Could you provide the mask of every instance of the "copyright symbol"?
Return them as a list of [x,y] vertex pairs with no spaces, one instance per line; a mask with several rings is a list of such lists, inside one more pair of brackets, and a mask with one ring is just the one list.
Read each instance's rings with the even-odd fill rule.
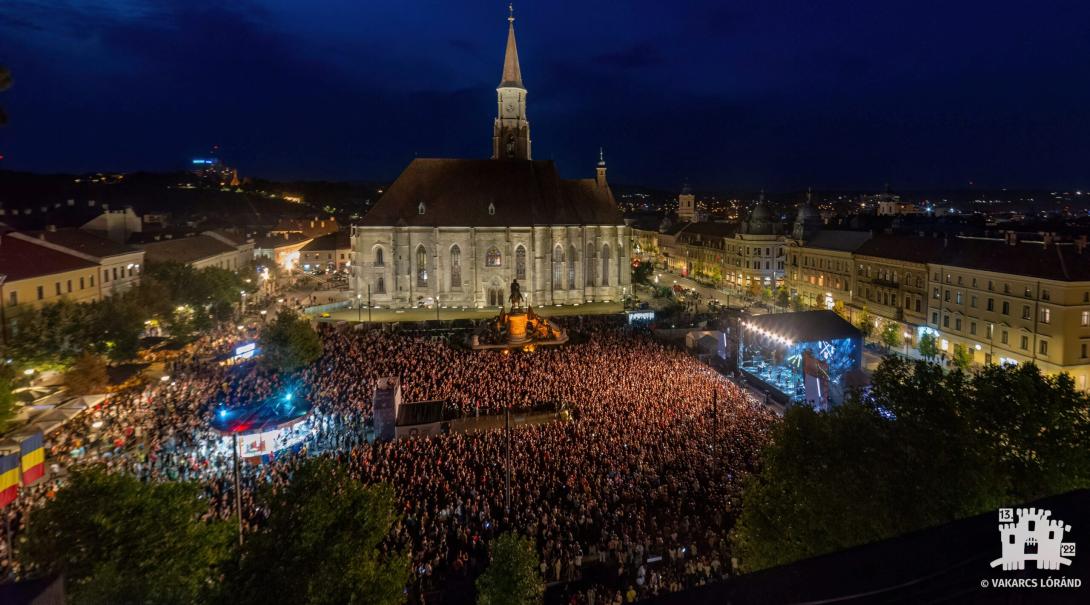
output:
[[989,584],[988,580],[987,579],[983,579],[980,584],[982,588],[988,588]]

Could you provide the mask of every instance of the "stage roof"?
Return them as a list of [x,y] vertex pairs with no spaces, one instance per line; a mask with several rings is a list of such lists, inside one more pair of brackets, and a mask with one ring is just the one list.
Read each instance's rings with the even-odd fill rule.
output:
[[827,310],[772,314],[756,316],[744,321],[757,328],[765,330],[796,342],[804,342],[848,338],[862,338],[860,331],[834,312]]
[[286,396],[270,399],[255,405],[231,408],[216,408],[213,412],[212,427],[221,433],[229,435],[233,433],[248,434],[262,432],[293,424],[306,417],[311,412],[311,404],[301,397],[290,397]]

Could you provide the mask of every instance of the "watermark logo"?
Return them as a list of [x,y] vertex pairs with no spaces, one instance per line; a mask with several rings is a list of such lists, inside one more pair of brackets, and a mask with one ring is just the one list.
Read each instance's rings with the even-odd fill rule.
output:
[[1042,509],[1026,508],[1016,509],[1004,508],[999,510],[999,528],[1002,546],[1002,556],[990,563],[992,569],[1001,565],[1003,570],[1023,570],[1027,561],[1034,561],[1038,570],[1058,570],[1063,565],[1071,565],[1071,559],[1076,553],[1075,542],[1063,542],[1064,534],[1071,531],[1071,527],[1062,521],[1049,519],[1051,511]]

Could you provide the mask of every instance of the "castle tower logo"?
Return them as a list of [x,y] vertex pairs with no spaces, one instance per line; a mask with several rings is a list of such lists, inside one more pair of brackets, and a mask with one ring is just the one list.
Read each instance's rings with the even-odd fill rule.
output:
[[[1076,550],[1074,542],[1063,542],[1064,533],[1071,531],[1071,527],[1062,521],[1049,519],[1052,511],[1041,509],[1029,508],[1011,509],[999,509],[999,527],[1002,545],[1002,556],[989,564],[994,568],[1002,565],[1003,570],[1024,570],[1026,561],[1035,561],[1037,570],[1059,570],[1061,565],[1070,565]],[[1013,519],[1017,512],[1017,522]]]

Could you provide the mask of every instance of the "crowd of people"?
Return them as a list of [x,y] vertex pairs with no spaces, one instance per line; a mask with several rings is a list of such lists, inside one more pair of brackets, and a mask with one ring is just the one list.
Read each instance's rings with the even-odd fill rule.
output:
[[[472,351],[453,338],[407,336],[383,330],[322,329],[323,356],[309,368],[290,376],[268,370],[258,361],[226,366],[194,356],[173,361],[169,378],[111,396],[104,404],[47,437],[50,478],[28,491],[8,510],[17,529],[27,513],[61,489],[66,466],[95,463],[151,481],[198,480],[209,495],[209,518],[234,515],[231,449],[210,424],[217,410],[254,404],[288,391],[312,405],[311,435],[298,447],[260,465],[244,465],[242,499],[246,529],[260,523],[255,500],[258,485],[287,481],[293,466],[306,456],[334,456],[364,483],[388,482],[396,491],[402,516],[388,543],[412,553],[412,599],[469,584],[487,565],[489,539],[511,529],[536,541],[544,580],[567,587],[566,602],[589,604],[627,602],[724,578],[733,568],[727,535],[739,506],[741,482],[750,471],[776,417],[738,387],[684,352],[657,342],[647,332],[604,320],[592,320],[578,327],[578,343],[528,352]],[[507,434],[502,430],[459,432],[385,442],[369,441],[374,382],[385,375],[399,377],[404,401],[442,400],[462,415],[484,415],[560,402],[572,413],[559,420],[519,425],[511,431],[509,510],[505,487]],[[193,351],[230,350],[243,335],[225,329]]]

